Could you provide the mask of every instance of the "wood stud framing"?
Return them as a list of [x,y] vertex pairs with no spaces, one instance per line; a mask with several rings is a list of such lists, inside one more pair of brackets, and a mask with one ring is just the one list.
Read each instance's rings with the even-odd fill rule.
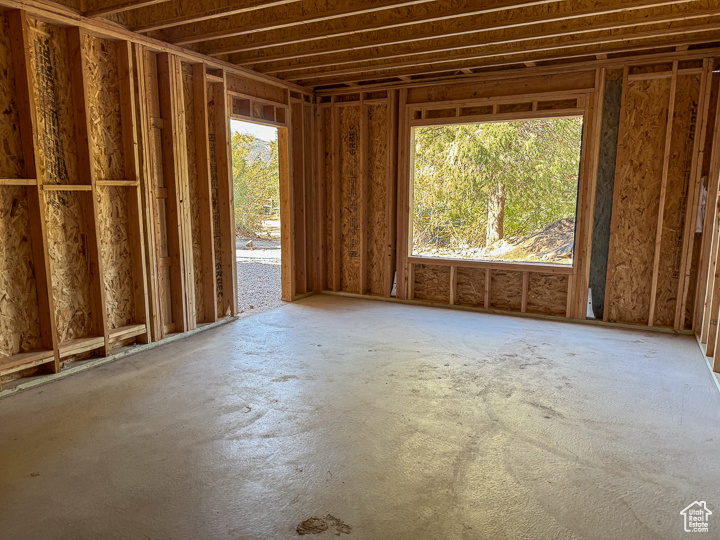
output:
[[[65,15],[42,14],[44,23],[67,39],[67,73],[59,73],[66,78],[71,102],[64,121],[75,130],[69,135],[77,153],[77,174],[64,183],[45,182],[42,162],[36,156],[45,158],[44,133],[40,129],[36,67],[32,64],[34,21],[24,10],[10,10],[0,15],[8,20],[15,84],[13,101],[18,110],[23,169],[16,177],[0,178],[0,189],[22,189],[27,197],[29,232],[37,302],[40,347],[0,353],[0,377],[11,378],[28,374],[42,366],[59,373],[62,363],[92,355],[108,355],[113,349],[136,340],[150,342],[238,312],[234,224],[234,202],[230,142],[230,99],[239,95],[262,104],[265,111],[272,110],[272,121],[296,138],[302,170],[284,169],[286,186],[293,186],[298,177],[302,178],[300,203],[308,209],[304,225],[309,231],[314,223],[311,142],[313,102],[302,92],[295,93],[308,128],[293,125],[289,109],[289,85],[253,77],[244,80],[242,71],[218,69],[217,64],[200,62],[146,44],[120,39],[115,31],[106,31],[102,23],[69,24]],[[87,258],[90,298],[88,334],[60,340],[55,314],[53,271],[47,211],[52,197],[80,201],[83,246],[67,245],[68,250],[80,249]],[[129,269],[132,287],[128,290],[129,322],[115,326],[110,323],[106,276],[112,269],[104,267],[101,235],[115,214],[100,218],[100,201],[119,197],[126,214],[121,222],[130,252],[122,260]],[[114,99],[119,137],[117,152],[123,174],[103,175],[93,160],[99,142],[94,140],[94,123],[104,119],[91,117],[91,100]],[[109,39],[104,46],[114,66],[116,97],[90,93],[91,62],[88,47],[98,39]],[[297,237],[303,252],[284,258],[291,262],[284,273],[295,282],[295,258],[309,254],[317,244],[306,239],[303,227]],[[195,196],[189,188],[189,159],[195,162],[200,221],[194,221],[189,211]],[[186,111],[183,83],[183,61],[192,74],[192,108]],[[202,273],[203,313],[196,315],[195,273]],[[203,248],[202,267],[194,267],[192,246],[194,241]],[[295,218],[296,212],[284,204],[287,222]],[[195,152],[189,156],[185,142],[193,138]],[[315,275],[309,275],[304,292],[314,283]],[[313,268],[312,257],[307,255],[307,271]],[[279,94],[284,97],[276,102],[266,96]],[[244,95],[228,89],[244,87]],[[167,254],[158,248],[166,241]],[[170,283],[161,277],[169,270]]]

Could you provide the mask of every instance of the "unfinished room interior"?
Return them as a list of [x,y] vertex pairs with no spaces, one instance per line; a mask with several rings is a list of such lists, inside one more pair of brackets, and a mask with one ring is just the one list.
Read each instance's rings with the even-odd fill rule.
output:
[[[720,538],[720,188],[720,0],[0,0],[0,539],[135,538],[582,539]],[[281,277],[265,308],[252,301],[245,264],[264,241],[277,250],[276,266],[259,267],[259,284]],[[270,129],[275,139],[259,150],[230,128],[238,121]],[[248,223],[272,223],[278,233],[263,240]],[[256,187],[261,169],[274,189]]]

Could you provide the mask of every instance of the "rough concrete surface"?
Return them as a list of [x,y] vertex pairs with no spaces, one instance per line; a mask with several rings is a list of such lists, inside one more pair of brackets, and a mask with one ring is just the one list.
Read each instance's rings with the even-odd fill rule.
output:
[[[304,538],[410,539],[596,538],[613,539],[716,537],[720,534],[720,398],[693,338],[325,296],[315,296],[0,401],[0,538],[193,538],[274,539],[299,538],[297,528],[311,517],[327,522],[327,529]],[[705,500],[712,511],[709,534],[686,535],[680,511],[695,500]]]

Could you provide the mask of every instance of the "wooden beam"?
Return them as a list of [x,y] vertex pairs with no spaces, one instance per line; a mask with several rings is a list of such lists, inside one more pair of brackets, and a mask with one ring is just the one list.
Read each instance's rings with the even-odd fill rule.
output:
[[87,69],[83,46],[85,31],[78,27],[70,27],[67,31],[67,38],[75,121],[75,132],[78,155],[78,172],[80,184],[90,186],[90,192],[81,196],[85,232],[88,236],[87,257],[90,270],[90,294],[92,305],[92,330],[95,336],[101,336],[104,342],[103,353],[106,357],[110,353],[105,289],[100,240],[100,227],[98,221],[98,200],[95,183],[96,173],[92,164],[91,134],[86,73]]
[[716,269],[718,252],[717,247],[720,240],[720,148],[720,91],[718,91],[711,158],[709,172],[709,187],[706,206],[706,213],[703,231],[703,257],[701,257],[699,285],[697,298],[695,327],[696,331],[699,327],[699,338],[701,343],[707,344],[711,315],[714,311],[710,309],[714,300],[720,300],[715,297],[715,289]]
[[[177,85],[173,57],[167,53],[162,53],[157,56],[158,74],[158,84],[161,114],[164,124],[162,131],[162,164],[163,176],[169,195],[166,201],[167,235],[169,256],[171,260],[170,285],[172,292],[172,313],[176,331],[183,332],[188,329],[188,305],[187,300],[188,288],[193,284],[186,284],[182,238],[181,181],[178,168],[179,153],[178,142],[178,124],[176,107],[177,99],[176,91]],[[164,321],[165,326],[169,321]]]
[[[198,51],[215,56],[237,53],[246,53],[229,59],[232,63],[261,58],[264,54],[271,60],[301,56],[313,49],[318,54],[343,51],[355,47],[363,48],[403,42],[411,35],[420,39],[443,35],[460,35],[467,29],[485,29],[479,21],[488,18],[498,24],[499,19],[510,25],[520,26],[526,13],[535,21],[559,18],[568,11],[565,3],[531,2],[519,3],[497,2],[477,2],[473,0],[457,0],[450,3],[436,2],[405,6],[400,9],[391,9],[308,23],[303,25],[273,30],[263,30],[223,39],[199,43],[194,47]],[[590,0],[573,1],[572,11],[580,14],[605,13],[604,6]],[[616,4],[618,8],[630,8],[667,3],[671,0],[623,0],[619,3],[615,0],[602,0],[605,4],[609,2]]]
[[150,76],[147,69],[147,51],[141,45],[134,45],[134,73],[137,84],[137,93],[133,98],[136,108],[138,122],[136,126],[136,140],[142,151],[139,155],[139,170],[141,213],[140,221],[144,223],[143,231],[145,265],[146,270],[145,275],[148,291],[148,307],[149,317],[146,321],[149,325],[150,333],[148,337],[156,341],[163,337],[163,316],[160,301],[160,290],[156,244],[157,234],[155,223],[154,208],[156,204],[151,164],[153,159],[150,152],[149,136],[150,122],[147,87]]
[[[331,3],[304,1],[289,4],[281,11],[273,7],[255,11],[251,18],[244,14],[231,15],[220,19],[200,22],[173,27],[152,35],[174,44],[182,45],[246,34],[261,30],[273,30],[365,13],[370,13],[392,8],[395,9],[416,4],[426,3],[430,0],[403,0],[399,1],[389,0],[338,0]],[[131,27],[134,31],[147,32],[148,25],[140,24]],[[515,3],[510,0],[490,0],[494,2]]]
[[585,185],[583,204],[580,214],[577,218],[578,222],[583,224],[580,230],[580,238],[575,250],[576,258],[577,272],[574,283],[569,283],[568,290],[568,295],[573,304],[567,315],[579,319],[585,319],[587,315],[588,294],[596,195],[597,175],[599,158],[606,70],[602,68],[596,70],[595,87],[594,94],[587,97],[588,105],[585,121],[589,123],[591,128],[587,130],[587,142],[583,141],[585,166],[580,177]]
[[396,298],[401,299],[408,299],[408,257],[411,252],[409,247],[410,243],[409,226],[411,176],[410,155],[414,152],[412,131],[409,125],[407,106],[407,100],[408,92],[406,88],[399,91],[399,131],[398,146],[397,215],[396,276]]
[[[387,30],[357,33],[335,38],[289,45],[278,45],[230,55],[227,61],[244,66],[252,66],[261,71],[277,70],[294,65],[309,67],[335,64],[334,59],[350,57],[352,61],[398,57],[403,55],[452,50],[459,48],[552,37],[581,32],[588,33],[593,31],[663,22],[687,20],[693,16],[708,16],[717,14],[720,2],[715,3],[710,7],[692,9],[687,2],[679,3],[668,0],[617,1],[613,0],[582,0],[573,3],[562,2],[525,8],[513,11],[510,17],[507,11],[484,12],[477,5],[474,13],[429,24],[425,21],[411,26],[393,27]],[[205,54],[218,55],[217,49],[212,48],[214,42],[209,42],[206,47],[198,47]],[[274,68],[265,68],[271,64]]]
[[128,208],[128,234],[132,260],[134,308],[134,323],[145,325],[145,336],[142,341],[151,342],[148,286],[146,272],[145,245],[142,203],[139,185],[140,173],[139,154],[137,134],[135,99],[135,86],[132,44],[127,41],[117,43],[119,89],[121,124],[123,143],[124,170],[127,181],[116,180],[96,181],[96,185],[114,186],[119,187],[124,186],[131,187],[127,194]]
[[[714,55],[711,48],[704,52],[695,50],[684,53],[661,52],[679,41],[691,44],[705,45],[717,38],[717,31],[702,28],[697,31],[670,33],[662,37],[642,37],[635,34],[611,42],[604,39],[590,45],[575,46],[571,39],[564,45],[542,46],[533,51],[519,50],[504,54],[513,47],[500,48],[480,58],[471,58],[460,60],[438,60],[429,63],[421,62],[417,65],[399,66],[375,71],[370,65],[361,72],[351,68],[345,69],[354,73],[317,73],[303,77],[289,74],[287,80],[296,80],[307,87],[329,86],[343,84],[349,81],[380,81],[401,75],[423,76],[430,81],[435,74],[437,80],[459,79],[457,71],[464,68],[479,70],[475,75],[494,74],[491,70],[503,71],[507,77],[513,78],[512,72],[525,71],[527,75],[537,72],[551,73],[555,70],[566,73],[586,67],[621,66],[625,64],[640,64],[640,56],[645,55],[645,59],[659,57],[664,61],[672,61],[674,53],[680,58],[701,58]],[[588,59],[600,51],[615,55],[615,59],[602,60]],[[553,62],[554,64],[527,68],[524,63],[529,59],[539,62]],[[383,84],[383,88],[388,88],[389,84]]]
[[224,75],[222,83],[211,83],[210,89],[214,111],[215,153],[217,180],[217,188],[220,236],[219,242],[220,248],[220,273],[217,288],[218,293],[222,292],[223,303],[218,310],[225,315],[236,315],[238,311],[237,282],[237,270],[235,236],[235,213],[230,129],[230,121],[226,83]]
[[114,0],[106,1],[98,0],[94,1],[90,0],[85,0],[85,7],[83,11],[84,16],[90,18],[104,16],[114,14],[158,4],[166,4],[169,0],[128,0],[119,2]]
[[397,216],[398,169],[398,90],[388,90],[388,122],[387,131],[388,135],[387,178],[388,190],[385,253],[385,262],[384,297],[391,297],[396,270]]
[[359,282],[360,294],[368,294],[368,288],[368,178],[368,149],[369,145],[368,136],[369,111],[368,107],[364,102],[364,95],[361,93],[359,109],[359,138],[360,138],[358,150],[358,179],[360,184],[358,205],[359,245],[360,264],[359,265]]
[[341,203],[340,194],[340,127],[339,108],[333,105],[331,112],[332,160],[332,188],[333,210],[332,229],[333,247],[332,251],[333,257],[333,291],[341,291],[341,276],[342,269],[340,248],[341,244],[341,221],[340,207]]
[[[614,251],[616,234],[613,233],[618,227],[616,213],[613,213],[611,220],[606,279],[603,320],[605,322],[609,322],[610,301],[611,297],[613,272],[615,268],[614,263],[615,256]],[[618,147],[616,159],[617,164],[622,163],[623,156],[622,151],[624,147],[623,141],[626,128],[626,122],[621,114],[618,137]],[[621,111],[625,111],[628,89],[628,85],[629,67],[626,66],[623,71],[622,95],[621,100]],[[618,208],[620,195],[620,191],[617,187],[621,172],[619,167],[616,167],[615,176],[615,187],[613,197],[613,208]]]
[[668,174],[670,163],[670,154],[672,139],[678,71],[678,63],[676,60],[673,64],[666,125],[664,153],[658,209],[658,213],[654,249],[654,259],[652,273],[652,282],[650,295],[649,315],[648,326],[654,326],[655,318],[655,312],[661,250],[665,202],[667,190]]
[[[342,75],[364,74],[361,80],[376,78],[378,74],[403,75],[420,73],[430,64],[435,71],[483,67],[479,61],[499,57],[522,56],[517,61],[538,61],[556,56],[562,51],[569,50],[588,56],[600,52],[614,52],[614,49],[627,50],[638,44],[645,47],[695,42],[694,34],[705,33],[709,42],[717,37],[717,31],[720,27],[720,16],[711,17],[700,16],[684,21],[680,25],[670,22],[626,25],[620,24],[614,28],[602,30],[595,29],[554,32],[549,28],[544,36],[531,33],[534,28],[530,27],[515,35],[508,32],[500,33],[490,32],[484,35],[496,36],[495,40],[489,39],[487,44],[461,46],[449,43],[441,48],[429,51],[391,53],[387,58],[355,60],[358,57],[343,53],[324,60],[322,64],[317,61],[307,63],[316,65],[308,67],[300,61],[291,61],[293,65],[284,65],[279,63],[257,64],[254,69],[291,81],[295,81],[313,78],[338,78]],[[351,77],[340,79],[344,82],[357,80]]]
[[172,121],[169,125],[172,131],[174,143],[174,172],[176,192],[179,214],[180,254],[185,283],[186,321],[185,331],[196,328],[198,321],[196,306],[195,274],[194,265],[192,216],[189,180],[187,146],[186,141],[188,137],[194,137],[194,134],[187,134],[185,116],[186,112],[181,59],[171,55],[169,59],[171,75],[171,98],[170,102]]
[[209,68],[222,69],[231,74],[239,76],[249,80],[261,82],[277,88],[290,89],[303,94],[312,94],[311,90],[244,68],[216,59],[208,57],[199,53],[155,39],[135,33],[103,18],[88,18],[80,16],[77,11],[69,9],[49,0],[0,0],[0,8],[15,9],[23,10],[29,16],[62,26],[77,26],[97,36],[114,40],[123,40],[142,45],[155,52],[162,53],[171,53],[190,62],[205,62]]
[[[671,62],[675,60],[688,61],[720,56],[720,47],[702,47],[684,52],[669,52],[664,48],[646,48],[621,52],[604,60],[588,59],[586,54],[579,56],[556,59],[551,63],[529,68],[522,62],[515,61],[497,65],[483,67],[481,71],[475,72],[471,75],[447,74],[450,72],[427,73],[417,78],[399,75],[388,75],[381,81],[363,84],[363,91],[386,91],[392,89],[436,87],[440,84],[464,84],[474,82],[505,82],[532,77],[550,78],[555,76],[577,74],[605,67],[609,69],[622,69],[627,65],[638,65]],[[345,83],[337,83],[337,87],[324,82],[314,86],[314,93],[319,97],[328,97],[347,94],[349,89],[339,86]],[[568,60],[563,62],[558,60]]]
[[32,45],[28,33],[28,21],[25,12],[14,10],[7,14],[9,25],[10,38],[13,49],[12,55],[15,78],[16,96],[25,176],[35,178],[38,187],[28,187],[27,191],[30,237],[38,302],[38,309],[41,342],[44,349],[52,351],[51,369],[55,374],[60,371],[57,327],[55,323],[55,312],[47,234],[46,204],[45,197],[38,186],[43,180],[42,171],[37,159],[40,148],[36,103],[33,88],[34,73],[30,62]]
[[[286,301],[292,301],[295,295],[295,260],[292,219],[293,195],[291,170],[292,150],[292,141],[289,133],[290,127],[278,128],[278,141],[280,188],[281,262],[282,299]],[[290,125],[293,121],[291,114]]]
[[[184,25],[195,24],[220,18],[244,15],[257,10],[268,9],[298,2],[301,0],[223,0],[206,2],[189,2],[185,0],[172,0],[162,5],[147,7],[139,6],[140,8],[129,14],[128,27],[136,32],[149,32]],[[154,3],[150,0],[150,4]]]
[[706,58],[703,62],[703,71],[701,79],[698,107],[698,116],[696,123],[695,137],[692,154],[693,158],[689,182],[687,206],[685,214],[686,218],[683,237],[683,246],[681,258],[681,272],[678,287],[678,299],[675,318],[675,329],[681,329],[685,327],[687,297],[690,284],[693,254],[694,234],[698,209],[700,185],[702,180],[702,166],[704,159],[705,140],[707,129],[712,76],[712,72],[714,68],[714,60]]
[[203,294],[204,315],[202,322],[215,322],[217,318],[217,292],[215,274],[215,257],[213,219],[210,148],[207,107],[207,91],[206,66],[201,63],[192,64],[194,117],[195,133],[188,136],[195,136],[196,160],[198,191],[198,204],[200,208],[200,226],[202,258]]

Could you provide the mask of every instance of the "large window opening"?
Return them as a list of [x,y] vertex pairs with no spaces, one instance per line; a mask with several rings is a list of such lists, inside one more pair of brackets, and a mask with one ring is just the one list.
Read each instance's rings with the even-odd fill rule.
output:
[[413,178],[412,255],[423,257],[572,265],[573,258],[583,122],[582,117],[571,117],[420,127],[413,128]]
[[280,229],[278,128],[249,122],[231,120],[231,138],[235,215],[235,224],[239,314],[250,314],[268,310],[281,305],[281,239]]

